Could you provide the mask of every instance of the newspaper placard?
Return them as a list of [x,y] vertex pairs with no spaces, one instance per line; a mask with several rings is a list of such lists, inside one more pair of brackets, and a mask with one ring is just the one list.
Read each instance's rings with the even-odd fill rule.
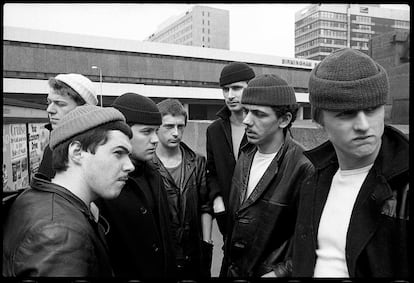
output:
[[8,125],[3,125],[3,191],[11,190],[15,190],[29,186],[28,162],[27,151],[27,137],[26,124],[10,124]]
[[37,172],[42,158],[43,154],[45,148],[48,143],[49,138],[49,134],[48,130],[44,127],[45,123],[28,123],[29,151],[29,161],[30,159],[29,167],[30,179]]

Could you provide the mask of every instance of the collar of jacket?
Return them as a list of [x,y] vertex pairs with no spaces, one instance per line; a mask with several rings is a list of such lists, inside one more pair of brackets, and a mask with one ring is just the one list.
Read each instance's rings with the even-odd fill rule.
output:
[[[409,156],[408,157],[409,147],[409,142],[406,136],[398,130],[390,126],[385,125],[381,148],[377,157],[374,163],[374,167],[380,171],[386,179],[389,179],[407,170],[408,170]],[[311,150],[305,151],[304,153],[317,169],[321,169],[331,164],[337,164],[338,162],[336,154],[332,143],[328,140],[319,146]]]
[[55,193],[65,199],[87,216],[92,222],[96,222],[89,208],[81,199],[65,188],[59,185],[55,184],[51,182],[43,175],[38,173],[33,176],[31,183],[31,187],[36,190],[46,192]]
[[231,115],[231,112],[225,104],[216,114],[216,116],[217,116],[222,119],[225,120],[229,120]]
[[[289,131],[285,134],[284,141],[281,147],[278,151],[277,156],[278,163],[288,148],[289,148],[290,144],[294,143],[294,141],[291,136],[289,132]],[[245,153],[246,154],[254,154],[257,150],[257,146],[253,144],[249,143],[248,143],[243,146],[242,145],[241,151]]]
[[[182,164],[192,163],[195,162],[196,156],[195,152],[183,142],[180,142],[180,146],[179,144],[182,154]],[[163,167],[161,161],[157,155],[155,154],[154,153],[152,160],[153,164],[156,169],[160,169]]]

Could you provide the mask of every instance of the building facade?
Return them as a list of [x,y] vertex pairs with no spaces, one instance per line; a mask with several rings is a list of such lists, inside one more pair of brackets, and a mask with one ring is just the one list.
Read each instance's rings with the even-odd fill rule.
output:
[[317,60],[321,60],[334,51],[341,48],[348,47],[356,49],[369,54],[369,43],[371,38],[386,33],[394,31],[409,31],[410,23],[410,11],[382,8],[377,4],[312,4],[299,11],[295,15],[295,57]]
[[179,16],[173,19],[163,23],[157,31],[147,38],[148,41],[194,46],[210,48],[225,49],[229,50],[229,12],[226,10],[197,5],[190,10]]

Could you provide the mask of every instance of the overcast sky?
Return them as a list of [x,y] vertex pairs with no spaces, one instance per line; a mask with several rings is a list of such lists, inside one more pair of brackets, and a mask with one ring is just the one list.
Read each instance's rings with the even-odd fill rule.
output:
[[[36,4],[8,3],[3,6],[4,20],[4,26],[11,26],[83,34],[135,40],[143,40],[156,31],[159,25],[169,18],[180,14],[191,9],[194,4],[61,4]],[[211,4],[203,3],[202,5],[228,10],[230,17],[230,50],[287,57],[294,57],[294,13],[308,5],[304,3],[290,4]],[[409,10],[409,5],[389,5],[390,7]]]

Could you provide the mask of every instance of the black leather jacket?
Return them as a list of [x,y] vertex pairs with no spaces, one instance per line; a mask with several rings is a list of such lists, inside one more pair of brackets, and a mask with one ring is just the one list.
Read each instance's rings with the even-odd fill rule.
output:
[[[413,263],[409,253],[409,244],[412,240],[409,235],[409,143],[407,137],[397,130],[389,126],[385,126],[382,142],[381,149],[360,190],[354,205],[346,237],[346,261],[350,277],[381,277],[405,279],[411,276]],[[305,183],[305,187],[301,190],[297,224],[293,244],[293,277],[312,277],[316,261],[317,235],[320,218],[327,199],[333,177],[339,166],[335,151],[332,142],[328,141],[323,144],[305,153],[316,167],[315,174]]]
[[304,148],[291,138],[289,133],[285,138],[284,144],[271,163],[252,193],[246,200],[242,201],[247,188],[252,162],[257,149],[256,145],[248,144],[244,147],[235,167],[230,194],[229,218],[227,225],[229,229],[225,245],[223,263],[220,275],[230,277],[259,277],[273,270],[279,277],[290,275],[290,261],[286,261],[291,238],[293,234],[295,225],[299,195],[299,190],[307,176],[313,174],[313,167],[309,160],[303,155]]
[[112,276],[112,269],[109,262],[103,227],[95,222],[93,217],[85,203],[69,191],[62,187],[41,178],[40,173],[33,177],[31,187],[19,195],[11,207],[3,225],[3,276],[10,277],[64,276],[77,277],[107,277]]
[[167,194],[175,237],[175,242],[178,262],[181,259],[190,262],[195,266],[200,266],[199,264],[202,259],[202,237],[201,214],[208,213],[212,215],[212,204],[209,198],[209,194],[207,190],[205,174],[206,161],[205,157],[195,153],[188,146],[181,142],[180,147],[183,156],[181,170],[181,183],[178,187],[167,170],[163,165],[160,159],[154,154],[153,160],[154,164],[158,169],[162,177]]

